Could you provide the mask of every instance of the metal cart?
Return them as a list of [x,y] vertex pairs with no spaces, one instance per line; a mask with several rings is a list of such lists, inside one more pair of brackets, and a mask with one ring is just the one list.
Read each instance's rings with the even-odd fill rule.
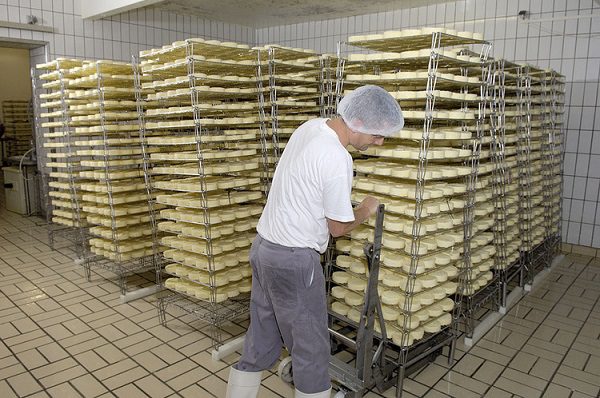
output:
[[[450,345],[449,362],[453,362],[455,335],[451,326],[410,346],[402,347],[395,344],[388,338],[382,314],[382,308],[378,292],[378,282],[384,214],[384,205],[379,205],[376,215],[376,225],[373,242],[365,246],[364,251],[367,258],[369,274],[364,303],[359,324],[330,310],[329,315],[329,329],[332,346],[332,355],[330,359],[329,372],[333,382],[339,385],[339,390],[335,397],[360,398],[373,389],[383,392],[396,385],[396,397],[401,397],[404,378],[432,361],[441,354],[444,346]],[[284,382],[293,383],[293,373],[291,357],[286,357],[279,365],[278,374]],[[333,247],[331,243],[326,253],[325,267],[328,283],[328,290],[333,260]],[[350,363],[344,362],[335,355],[343,350],[354,353],[354,360]],[[381,333],[375,331],[375,323],[379,325]]]

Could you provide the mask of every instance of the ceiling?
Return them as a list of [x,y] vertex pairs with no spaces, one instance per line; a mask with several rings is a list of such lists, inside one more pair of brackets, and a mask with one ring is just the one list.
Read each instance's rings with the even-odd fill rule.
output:
[[239,24],[256,28],[343,17],[366,14],[403,8],[409,8],[438,3],[443,3],[450,0],[372,0],[368,1],[354,0],[221,0],[163,0],[151,6],[151,7],[173,12],[184,15],[195,15],[210,19]]

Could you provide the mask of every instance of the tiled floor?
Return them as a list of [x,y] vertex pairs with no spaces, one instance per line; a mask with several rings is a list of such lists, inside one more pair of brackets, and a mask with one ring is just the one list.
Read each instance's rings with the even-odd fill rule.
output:
[[[190,318],[173,313],[166,328],[159,324],[153,298],[121,304],[117,286],[95,274],[91,283],[84,280],[81,268],[72,263],[68,249],[51,251],[47,244],[46,230],[41,219],[21,217],[0,209],[0,397],[139,397],[223,397],[230,364],[238,359],[237,353],[222,362],[214,362],[210,356],[210,339],[205,328],[194,329],[189,326]],[[474,347],[468,350],[460,343],[454,367],[449,368],[442,357],[405,382],[405,396],[410,397],[596,397],[600,392],[600,260],[569,254],[533,292],[524,298]],[[266,373],[260,397],[292,397],[291,389],[271,373]],[[243,332],[243,324],[229,327],[232,336]],[[382,396],[393,397],[395,391],[389,390]],[[369,397],[381,396],[370,392]]]

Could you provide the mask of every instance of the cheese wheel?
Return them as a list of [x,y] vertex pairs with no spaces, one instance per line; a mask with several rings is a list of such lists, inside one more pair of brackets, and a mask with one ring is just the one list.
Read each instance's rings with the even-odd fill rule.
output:
[[229,298],[233,298],[239,295],[240,293],[239,289],[235,286],[229,286],[224,289],[224,293],[228,295],[226,296]]
[[384,234],[382,241],[382,245],[387,248],[396,250],[401,249],[405,247],[405,242],[404,238],[390,234]]
[[392,339],[393,343],[401,347],[407,347],[412,345],[414,341],[414,340],[410,335],[410,333],[409,333],[396,332],[392,334]]
[[392,307],[384,305],[382,305],[382,314],[385,321],[395,321],[399,318],[400,312],[396,309]]
[[340,299],[344,299],[346,295],[349,291],[345,288],[340,286],[335,286],[331,288],[331,295],[336,298]]
[[447,273],[442,270],[437,270],[439,271],[435,271],[430,274],[432,276],[435,278],[438,284],[441,283],[445,282],[448,278],[448,277]]
[[373,232],[372,230],[368,228],[363,226],[359,226],[351,232],[351,237],[354,239],[365,240],[373,236]]
[[356,242],[354,242],[350,249],[350,254],[355,257],[360,258],[361,258],[365,255],[364,252],[364,247]]
[[455,293],[456,293],[458,285],[457,283],[453,282],[446,282],[439,287],[443,290],[446,295],[451,295]]
[[383,279],[382,280],[383,285],[391,287],[404,287],[406,284],[406,277],[405,277],[394,272],[386,272]]
[[338,267],[345,268],[350,268],[351,264],[356,262],[358,260],[346,255],[338,255],[336,258],[336,264]]
[[441,306],[437,304],[433,304],[426,308],[426,309],[431,317],[435,317],[436,318],[442,315],[444,311],[443,312],[442,306]]
[[347,318],[359,324],[361,316],[361,312],[358,310],[354,308],[350,308],[347,313]]
[[246,279],[244,280],[238,284],[238,288],[241,294],[242,293],[249,293],[251,290],[252,284],[251,279]]
[[427,274],[419,276],[419,282],[421,283],[424,288],[429,289],[434,287],[438,285],[439,282],[438,282],[437,278],[430,274]]
[[429,315],[427,309],[423,309],[418,311],[417,311],[412,314],[411,315],[411,319],[416,320],[418,320],[421,324],[429,319]]
[[171,290],[175,290],[177,289],[177,285],[180,283],[180,279],[178,278],[170,278],[166,279],[164,284],[166,288],[173,289]]
[[334,272],[332,275],[332,279],[335,283],[343,285],[347,284],[348,280],[349,280],[350,276],[347,272],[339,271],[338,272]]
[[414,295],[413,299],[413,303],[415,301],[419,303],[419,304],[423,306],[427,306],[433,304],[435,300],[434,296],[431,292],[431,290]]
[[354,291],[358,291],[363,292],[366,290],[367,283],[366,280],[354,277],[350,277],[347,282],[348,288]]
[[403,329],[404,329],[405,325],[408,330],[413,329],[419,326],[420,322],[421,321],[417,318],[412,315],[414,314],[408,315],[400,314],[396,322],[398,326],[399,326]]
[[449,298],[445,298],[439,302],[439,305],[442,307],[443,311],[447,312],[451,311],[454,307],[454,302],[453,300]]
[[358,262],[351,264],[350,269],[351,272],[362,275],[365,274],[367,274],[367,266],[365,263],[361,262]]
[[339,314],[346,317],[350,309],[350,307],[344,303],[337,301],[333,301],[331,307],[332,311]]
[[458,273],[458,268],[457,268],[454,266],[450,266],[443,268],[443,270],[446,273],[448,278],[454,278]]
[[437,333],[440,329],[441,331],[441,324],[436,320],[434,320],[429,322],[424,325],[423,326],[424,331],[428,333]]
[[401,293],[396,291],[390,290],[385,290],[381,293],[380,297],[383,304],[390,305],[396,305],[400,302],[402,295]]
[[345,295],[344,299],[347,304],[351,306],[357,306],[363,304],[364,300],[364,295],[361,295],[354,292],[348,291]]

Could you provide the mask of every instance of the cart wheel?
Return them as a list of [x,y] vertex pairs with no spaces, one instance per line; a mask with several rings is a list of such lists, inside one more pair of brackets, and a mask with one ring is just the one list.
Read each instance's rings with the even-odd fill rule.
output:
[[287,357],[282,360],[278,366],[277,373],[280,378],[285,382],[289,384],[293,383],[292,357]]
[[334,398],[345,398],[346,396],[346,391],[341,390],[337,392],[334,396]]

